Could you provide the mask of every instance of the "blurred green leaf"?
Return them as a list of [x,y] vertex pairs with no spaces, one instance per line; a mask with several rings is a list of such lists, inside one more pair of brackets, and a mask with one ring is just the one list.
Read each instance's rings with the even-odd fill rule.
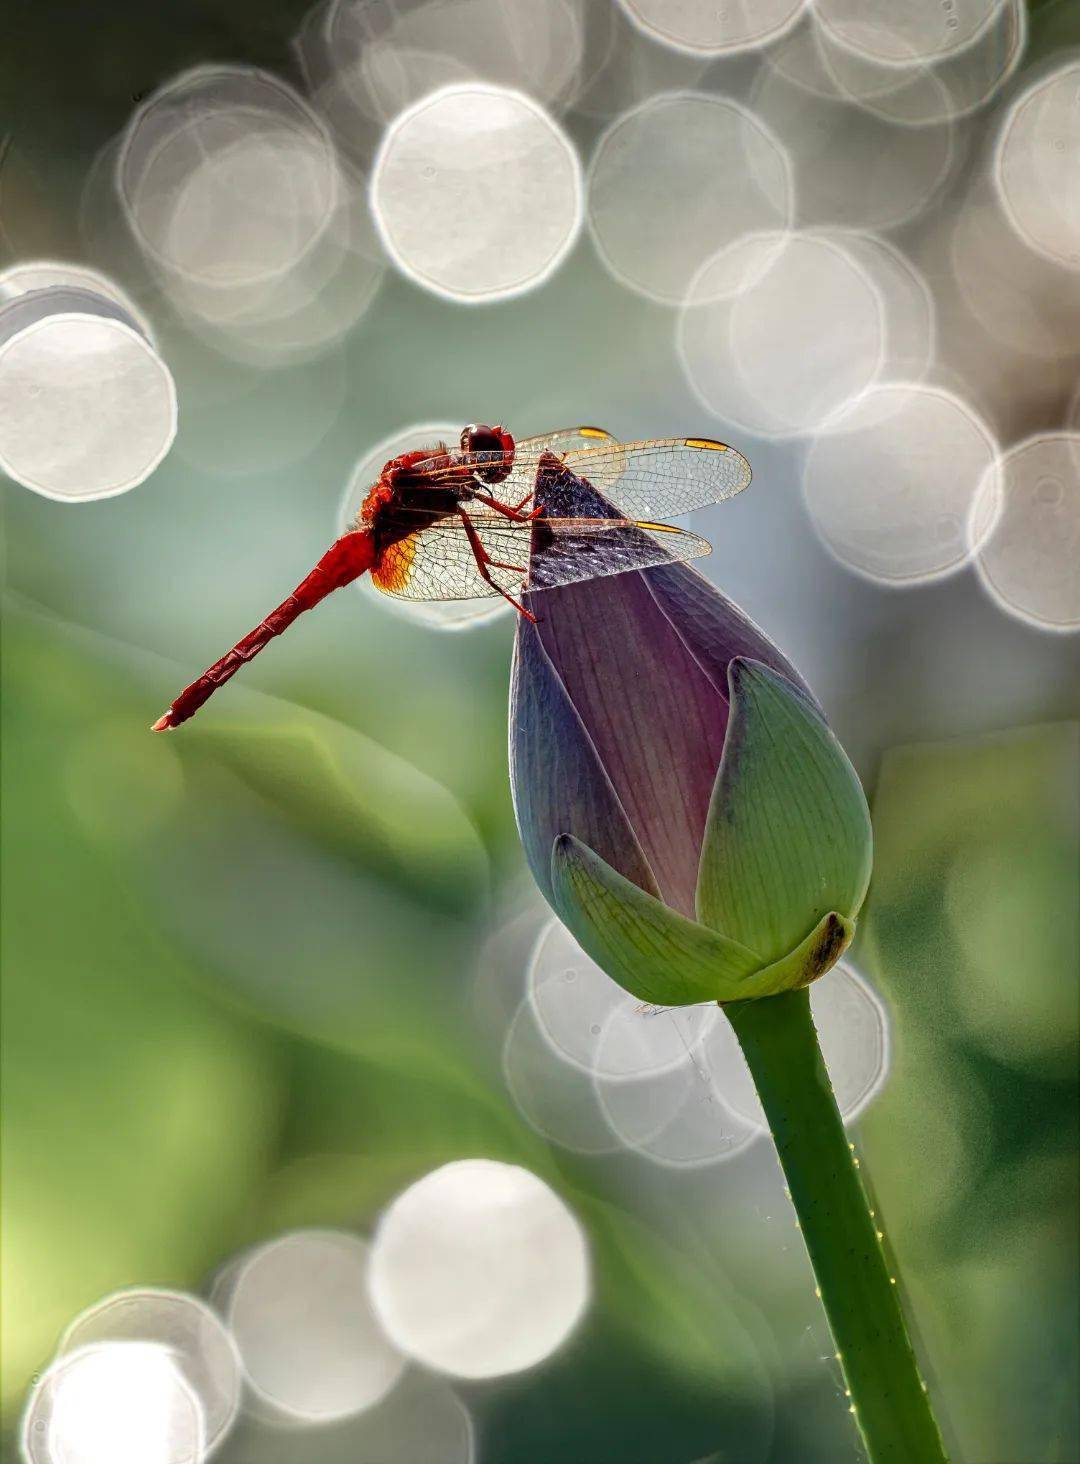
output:
[[170,735],[182,742],[181,755],[217,760],[272,805],[293,825],[383,879],[400,884],[432,905],[454,911],[468,910],[488,893],[488,862],[476,830],[452,795],[444,787],[360,733],[318,713],[253,692],[231,688],[202,723],[195,722]]
[[767,1395],[770,1385],[747,1303],[740,1301],[716,1259],[703,1256],[701,1246],[686,1236],[680,1245],[672,1235],[660,1236],[617,1205],[594,1197],[578,1194],[573,1203],[598,1240],[598,1287],[601,1295],[630,1336],[663,1358],[666,1365],[690,1375],[697,1385],[723,1386],[746,1396]]
[[[193,1287],[229,1254],[256,1239],[296,1226],[327,1223],[370,1229],[384,1203],[419,1175],[453,1158],[481,1155],[522,1163],[567,1193],[556,1155],[521,1119],[469,1029],[461,979],[471,971],[472,930],[361,863],[368,849],[355,803],[339,818],[333,795],[348,765],[323,762],[323,746],[350,757],[316,720],[280,741],[255,720],[256,771],[243,767],[241,725],[258,696],[230,715],[230,732],[153,738],[147,730],[138,654],[16,609],[6,623],[4,705],[8,806],[5,892],[18,916],[7,927],[6,1049],[8,1320],[19,1345],[6,1348],[8,1398],[16,1397],[77,1310],[118,1285],[164,1283]],[[650,1228],[602,1200],[603,1175],[594,1174],[566,1196],[587,1225],[601,1285],[597,1303],[640,1356],[724,1382],[747,1399],[760,1394],[759,1366],[736,1315]],[[300,808],[310,763],[315,812]]]
[[905,981],[907,1002],[954,1002],[962,1023],[995,1057],[1067,1076],[1075,1071],[1073,1055],[1080,1032],[1080,904],[1080,728],[1063,723],[968,740],[900,748],[885,756],[875,800],[878,859],[865,925],[866,949],[886,978]]
[[[62,1329],[80,1309],[110,1290],[133,1283],[189,1284],[220,1259],[222,1248],[243,1234],[252,1195],[264,1178],[277,1120],[277,1048],[259,1028],[239,1022],[194,983],[194,972],[149,923],[126,881],[100,851],[68,794],[73,770],[82,767],[102,708],[87,694],[94,672],[68,660],[44,626],[13,614],[6,617],[3,664],[3,905],[4,1307],[3,1396],[9,1404],[22,1392],[33,1370],[47,1361]],[[116,810],[128,836],[147,810]],[[127,792],[134,799],[145,768]]]
[[1080,738],[1075,724],[1060,724],[894,749],[884,757],[874,803],[875,876],[861,924],[860,959],[891,1002],[894,1065],[888,1082],[860,1125],[877,1195],[912,1294],[937,1391],[969,1457],[1062,1460],[1075,1458],[1079,1430],[1075,1393],[1065,1394],[1059,1380],[1077,1372],[1077,1081],[1075,1054],[1080,956],[1076,893],[1080,885]]

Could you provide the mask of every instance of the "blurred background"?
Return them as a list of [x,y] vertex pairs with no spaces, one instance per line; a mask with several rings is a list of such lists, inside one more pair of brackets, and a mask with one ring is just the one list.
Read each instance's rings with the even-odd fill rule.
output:
[[[490,603],[408,608],[352,587],[300,623],[175,738],[145,730],[175,693],[283,597],[322,552],[388,456],[487,420],[521,435],[592,422],[623,438],[709,433],[734,443],[754,465],[750,490],[692,521],[715,545],[703,571],[771,634],[812,684],[869,789],[876,823],[876,873],[856,947],[813,993],[826,1054],[900,1271],[921,1357],[953,1458],[979,1464],[1078,1461],[1077,1066],[1080,845],[1080,7],[1013,0],[731,0],[176,0],[166,5],[15,3],[0,56],[0,473],[4,510],[3,1458],[115,1464],[122,1452],[78,1410],[87,1397],[171,1409],[174,1442],[152,1464],[345,1464],[839,1463],[861,1457],[808,1262],[747,1082],[716,1015],[644,1012],[618,994],[547,920],[515,841],[504,750],[512,613]],[[566,1338],[534,1339],[531,1368],[405,1366],[422,1342],[383,1338],[360,1303],[371,1235],[388,1203],[441,1164],[475,1157],[526,1167],[584,1231],[591,1267]],[[66,1388],[49,1362],[87,1342],[126,1342],[125,1365]],[[163,1337],[181,1349],[183,1387],[154,1361]],[[529,1334],[531,1307],[503,1322]]]

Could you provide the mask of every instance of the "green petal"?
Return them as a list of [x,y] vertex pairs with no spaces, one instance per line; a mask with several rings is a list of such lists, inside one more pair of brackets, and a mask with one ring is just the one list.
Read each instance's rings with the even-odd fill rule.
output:
[[656,1005],[675,1006],[734,999],[753,994],[742,983],[763,965],[756,953],[676,913],[623,877],[590,848],[568,834],[555,840],[552,855],[552,883],[557,912],[584,950],[618,984],[637,998]]
[[697,892],[698,917],[707,925],[762,953],[765,963],[779,962],[803,943],[807,933],[832,912],[849,921],[858,913],[870,879],[872,847],[869,813],[862,787],[838,740],[808,702],[784,678],[759,663],[735,657],[728,670],[732,713],[706,825]]

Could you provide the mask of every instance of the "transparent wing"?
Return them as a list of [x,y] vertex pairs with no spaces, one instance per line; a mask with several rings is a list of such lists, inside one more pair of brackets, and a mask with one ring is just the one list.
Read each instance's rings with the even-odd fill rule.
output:
[[565,453],[564,466],[589,483],[629,519],[676,517],[710,504],[720,503],[742,491],[751,481],[750,463],[734,448],[707,438],[678,438],[621,444],[611,443]]
[[566,429],[518,444],[509,467],[505,453],[455,453],[417,466],[416,473],[427,473],[434,487],[480,479],[484,492],[509,507],[528,500],[535,488],[544,453],[549,453],[593,487],[627,519],[675,517],[734,496],[750,483],[750,463],[734,448],[710,438],[658,439],[622,444],[608,438],[597,428]]
[[[504,590],[513,595],[519,592],[525,578],[529,549],[529,533],[526,525],[512,525],[520,531],[513,545],[491,542],[490,558],[522,565],[510,571],[487,565],[489,580],[481,574],[472,546],[460,521],[448,520],[416,532],[384,551],[379,564],[371,573],[373,584],[384,593],[411,600],[459,600],[497,596]],[[487,549],[489,536],[485,525],[476,524],[478,534]],[[524,556],[518,561],[508,559],[502,550],[507,548]]]
[[505,592],[542,591],[585,580],[699,557],[711,552],[711,545],[704,538],[668,525],[637,523],[616,518],[542,518],[530,523],[514,522],[493,513],[470,512],[470,519],[489,562],[485,565],[492,584],[485,580],[461,521],[445,520],[420,530],[386,551],[371,578],[380,590],[407,599],[435,600],[481,598]]
[[515,451],[534,463],[543,451],[549,451],[560,457],[565,453],[590,449],[606,443],[615,443],[615,438],[605,430],[594,426],[576,426],[551,431],[547,433],[518,440]]

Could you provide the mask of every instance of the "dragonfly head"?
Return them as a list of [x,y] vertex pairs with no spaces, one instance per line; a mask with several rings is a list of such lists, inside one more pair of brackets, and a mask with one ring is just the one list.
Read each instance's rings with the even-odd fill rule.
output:
[[471,423],[462,430],[460,442],[462,452],[474,453],[492,453],[501,455],[487,466],[475,466],[475,476],[485,483],[497,483],[504,480],[511,471],[515,443],[512,435],[500,426],[491,426]]

